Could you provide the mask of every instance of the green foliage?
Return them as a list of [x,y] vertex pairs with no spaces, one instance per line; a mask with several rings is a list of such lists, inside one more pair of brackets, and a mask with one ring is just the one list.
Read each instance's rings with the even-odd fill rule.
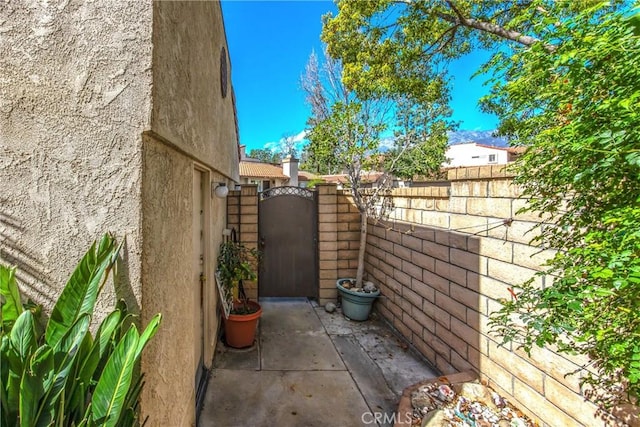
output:
[[442,117],[450,114],[450,108],[437,103],[429,105],[413,104],[401,102],[396,114],[397,123],[393,150],[385,154],[385,168],[394,176],[405,179],[410,180],[416,177],[432,178],[438,175],[442,165],[446,160],[445,152],[448,144],[447,130],[451,128]]
[[515,2],[509,0],[499,1],[481,1],[394,2],[387,0],[373,0],[367,1],[341,0],[337,2],[338,13],[335,17],[330,14],[325,16],[322,38],[328,45],[329,54],[344,61],[344,83],[364,95],[395,93],[412,94],[428,104],[438,103],[446,105],[448,101],[448,77],[446,73],[447,61],[470,52],[473,48],[478,46],[491,47],[497,40],[501,41],[506,35],[521,43],[532,43],[536,38],[521,36],[532,28],[529,17],[533,17],[544,13],[545,8],[553,7],[555,3],[550,1]]
[[94,243],[77,266],[56,303],[44,330],[40,326],[36,308],[23,309],[14,269],[0,265],[0,294],[3,298],[0,355],[1,404],[0,417],[2,425],[39,426],[132,426],[138,424],[137,403],[142,384],[141,378],[133,379],[142,350],[156,332],[160,322],[160,315],[154,316],[141,336],[131,321],[124,302],[119,302],[114,310],[103,320],[94,338],[90,333],[89,327],[97,298],[117,258],[120,249],[109,235],[105,235],[99,243]]
[[[257,276],[257,263],[259,262],[260,254],[258,250],[254,248],[250,248],[241,243],[234,241],[234,239],[229,239],[222,242],[219,249],[216,271],[218,282],[222,289],[223,297],[227,305],[232,308],[232,312],[238,312],[234,305],[234,300],[238,295],[233,294],[238,292],[243,280],[256,280]],[[248,307],[246,295],[243,295],[244,291],[242,288],[239,295],[243,303],[240,309],[246,312]]]
[[518,164],[516,181],[530,200],[527,210],[540,213],[548,224],[540,226],[537,241],[541,246],[558,248],[557,254],[548,264],[547,277],[553,279],[553,286],[538,288],[531,281],[515,289],[518,298],[508,301],[494,317],[494,330],[528,350],[534,345],[555,344],[561,352],[588,354],[592,362],[585,373],[584,382],[593,386],[592,396],[603,407],[630,401],[635,403],[640,393],[640,205],[640,61],[640,10],[615,11],[602,4],[575,15],[573,20],[550,26],[556,19],[541,21],[539,32],[546,42],[557,45],[551,53],[539,45],[516,51],[512,57],[497,55],[491,64],[498,72],[492,93],[485,102],[485,108],[501,113],[502,121],[501,131],[528,148]]
[[366,97],[375,94],[418,94],[428,100],[444,105],[448,102],[447,62],[480,47],[497,52],[483,70],[494,76],[492,93],[484,100],[481,107],[501,117],[500,131],[518,145],[529,147],[518,164],[516,181],[530,201],[527,210],[541,214],[537,245],[558,250],[541,276],[546,286],[537,288],[532,280],[516,288],[516,296],[493,316],[494,331],[528,350],[534,345],[554,345],[562,352],[587,354],[592,361],[584,373],[584,382],[593,385],[592,398],[603,408],[626,401],[637,402],[640,385],[640,285],[639,280],[640,264],[640,175],[640,17],[637,2],[619,1],[604,3],[597,1],[562,2],[543,0],[524,2],[498,1],[392,2],[388,0],[357,1],[339,0],[337,16],[326,16],[322,35],[330,54],[344,63],[344,83]]
[[267,163],[272,163],[276,164],[281,162],[281,158],[280,154],[276,152],[269,149],[252,149],[249,153],[249,158],[256,159],[262,162]]

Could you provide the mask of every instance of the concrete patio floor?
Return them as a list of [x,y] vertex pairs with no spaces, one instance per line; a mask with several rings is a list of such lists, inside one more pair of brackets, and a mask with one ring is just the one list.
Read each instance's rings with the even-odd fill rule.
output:
[[364,322],[356,322],[346,319],[339,310],[330,314],[314,302],[303,299],[265,299],[260,301],[263,308],[256,345],[247,350],[235,350],[218,343],[208,387],[198,425],[202,427],[267,426],[334,426],[393,425],[394,415],[403,389],[415,383],[437,375],[424,359],[414,352],[382,321],[374,318]]

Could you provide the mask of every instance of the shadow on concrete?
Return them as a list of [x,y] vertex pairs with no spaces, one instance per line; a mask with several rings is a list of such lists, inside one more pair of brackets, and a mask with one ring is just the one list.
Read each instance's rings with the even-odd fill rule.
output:
[[403,389],[421,379],[435,376],[433,369],[381,320],[375,319],[364,322],[354,322],[345,318],[339,311],[328,313],[314,302],[303,299],[260,299],[264,312],[260,325],[259,337],[255,346],[246,350],[231,350],[219,342],[204,406],[199,418],[198,426],[260,426],[393,425],[394,416]]

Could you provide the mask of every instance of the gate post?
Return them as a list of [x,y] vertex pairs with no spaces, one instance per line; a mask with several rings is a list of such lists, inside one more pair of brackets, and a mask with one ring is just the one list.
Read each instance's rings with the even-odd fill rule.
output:
[[[258,185],[243,185],[240,191],[230,191],[227,200],[227,227],[236,229],[238,233],[238,241],[250,248],[258,248]],[[258,282],[246,280],[243,282],[245,291],[248,297],[254,300],[258,300]]]
[[319,290],[318,294],[319,300],[319,304],[323,305],[331,301],[336,301],[337,297],[336,281],[338,277],[338,238],[337,234],[338,230],[337,217],[337,186],[334,184],[319,184],[316,186],[318,194],[318,231],[319,281]]
[[[239,216],[239,241],[247,247],[254,249],[258,249],[258,196],[257,185],[242,185],[240,192],[240,200],[238,212]],[[258,281],[242,281],[248,298],[255,300],[258,298]]]

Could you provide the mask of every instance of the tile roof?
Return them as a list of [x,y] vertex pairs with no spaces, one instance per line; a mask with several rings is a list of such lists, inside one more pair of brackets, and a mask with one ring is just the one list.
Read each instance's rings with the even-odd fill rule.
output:
[[309,172],[303,171],[299,171],[298,174],[298,179],[301,181],[307,181],[317,179],[321,179],[323,178],[319,175]]
[[283,179],[289,179],[283,172],[282,167],[267,163],[241,161],[239,164],[240,177],[274,178]]

